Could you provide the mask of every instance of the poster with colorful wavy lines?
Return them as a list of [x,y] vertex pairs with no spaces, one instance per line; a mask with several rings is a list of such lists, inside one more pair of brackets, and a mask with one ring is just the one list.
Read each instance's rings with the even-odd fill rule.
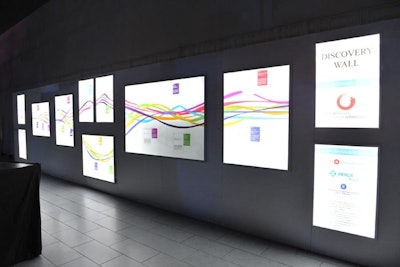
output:
[[55,105],[56,127],[56,145],[66,146],[73,147],[74,145],[74,131],[73,108],[73,97],[72,93],[67,95],[55,96]]
[[132,153],[198,160],[204,160],[204,119],[205,115],[204,92],[204,76],[195,77],[164,81],[141,84],[131,85],[125,87],[125,122],[126,152]]
[[114,120],[114,114],[113,91],[113,74],[108,76],[100,77],[95,79],[96,93],[96,122],[105,122],[112,123]]
[[234,72],[224,73],[224,106],[223,151],[223,162],[227,164],[231,164],[283,170],[288,170],[289,118],[289,76],[290,69],[289,65],[255,69]]
[[33,103],[31,107],[32,107],[32,135],[37,136],[50,137],[50,121],[49,106],[49,102],[43,102],[39,103]]
[[114,137],[112,136],[91,135],[83,134],[82,137],[82,153],[83,175],[105,181],[115,183],[114,164]]
[[78,83],[79,97],[79,122],[93,122],[94,120],[94,79],[88,79],[84,80],[80,80]]

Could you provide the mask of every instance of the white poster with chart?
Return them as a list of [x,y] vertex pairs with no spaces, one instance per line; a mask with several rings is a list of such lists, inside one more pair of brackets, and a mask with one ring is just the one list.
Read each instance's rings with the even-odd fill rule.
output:
[[196,160],[204,160],[204,124],[205,112],[204,95],[205,85],[203,76],[195,77],[164,81],[125,86],[125,138],[126,152]]
[[88,79],[84,80],[80,80],[78,83],[79,103],[79,122],[93,122],[94,120],[94,79]]
[[95,79],[96,103],[96,122],[105,122],[112,123],[114,120],[114,111],[113,90],[114,92],[113,74],[108,76],[100,77]]
[[49,102],[42,102],[40,103],[33,103],[32,106],[32,134],[35,136],[50,137],[50,119],[49,106]]
[[378,147],[354,146],[335,145],[315,144],[315,151],[314,184],[313,225],[315,226],[370,238],[375,238],[376,214],[377,190],[378,168]]
[[289,87],[290,65],[280,66],[224,73],[224,106],[223,151],[223,162],[229,164],[267,168],[283,170],[288,170],[289,138]]
[[22,95],[17,95],[17,118],[18,124],[23,125],[25,124],[26,115],[25,106],[25,94],[20,94]]
[[67,95],[55,96],[55,105],[56,127],[56,144],[59,145],[73,147],[74,145],[74,130],[73,107],[73,97],[72,93]]
[[89,135],[83,134],[82,137],[82,153],[83,175],[105,181],[115,183],[114,164],[114,136]]
[[380,75],[380,34],[365,36],[333,41],[316,44],[316,88],[315,111],[315,127],[328,128],[379,128]]

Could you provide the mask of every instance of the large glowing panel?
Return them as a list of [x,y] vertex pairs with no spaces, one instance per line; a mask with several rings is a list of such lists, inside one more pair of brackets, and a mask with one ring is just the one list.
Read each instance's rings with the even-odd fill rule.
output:
[[19,154],[19,158],[26,159],[27,159],[27,147],[26,134],[26,130],[24,129],[18,129],[18,138]]
[[329,128],[379,128],[379,109],[380,87],[379,83],[380,73],[380,34],[373,35],[320,43],[316,44],[316,83],[315,126]]
[[289,77],[290,68],[288,65],[226,73],[224,75],[224,116],[223,149],[223,163],[285,170],[288,170],[289,119]]
[[114,114],[113,91],[113,74],[108,76],[100,77],[95,79],[96,91],[96,122],[114,122]]
[[78,82],[79,98],[79,122],[93,122],[94,120],[94,80],[92,79],[88,79],[86,80],[81,80]]
[[125,89],[125,120],[126,152],[198,160],[204,160],[204,118],[205,114],[204,95],[204,76],[196,77],[150,83],[126,86]]
[[316,144],[315,149],[314,192],[313,225],[324,228],[366,237],[371,238],[375,238],[376,212],[377,186],[378,166],[378,147],[349,146],[335,145],[326,145]]
[[23,94],[19,95],[17,95],[17,116],[18,124],[25,124],[25,95]]
[[83,171],[83,175],[94,178],[113,183],[115,182],[114,167],[114,136],[87,135],[82,135],[82,155]]
[[73,97],[72,93],[67,95],[57,96],[55,98],[55,105],[56,127],[56,144],[59,145],[73,147],[74,145],[74,131],[73,108]]
[[37,136],[50,137],[50,121],[49,106],[49,102],[42,102],[40,103],[33,103],[32,106],[32,135]]

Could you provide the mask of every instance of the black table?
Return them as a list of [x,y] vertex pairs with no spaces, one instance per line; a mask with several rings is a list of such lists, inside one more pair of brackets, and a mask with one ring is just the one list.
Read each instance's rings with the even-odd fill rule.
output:
[[4,267],[9,266],[22,261],[33,258],[41,254],[42,247],[41,236],[41,223],[40,212],[39,189],[41,170],[40,164],[10,163],[12,162],[0,162],[0,266]]

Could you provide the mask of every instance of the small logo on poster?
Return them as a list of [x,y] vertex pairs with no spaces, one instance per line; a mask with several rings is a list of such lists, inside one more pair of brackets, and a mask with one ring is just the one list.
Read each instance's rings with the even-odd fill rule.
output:
[[341,162],[340,161],[339,159],[335,159],[334,162],[335,165],[337,165]]
[[268,78],[267,80],[268,76],[267,70],[262,70],[258,71],[257,79],[258,79],[257,85],[260,86],[264,86],[268,84]]
[[349,110],[354,107],[356,100],[354,97],[349,96],[345,93],[343,94],[342,94],[338,97],[336,102],[338,107],[342,110]]
[[179,83],[174,83],[173,86],[173,94],[179,94]]
[[250,141],[253,142],[260,142],[260,127],[251,127],[250,132]]
[[158,138],[158,132],[157,128],[152,128],[151,131],[152,138],[154,139]]
[[346,184],[341,184],[341,186],[340,186],[342,190],[344,190],[348,187],[347,186]]
[[191,142],[191,137],[189,133],[184,133],[183,136],[183,146],[190,146]]

